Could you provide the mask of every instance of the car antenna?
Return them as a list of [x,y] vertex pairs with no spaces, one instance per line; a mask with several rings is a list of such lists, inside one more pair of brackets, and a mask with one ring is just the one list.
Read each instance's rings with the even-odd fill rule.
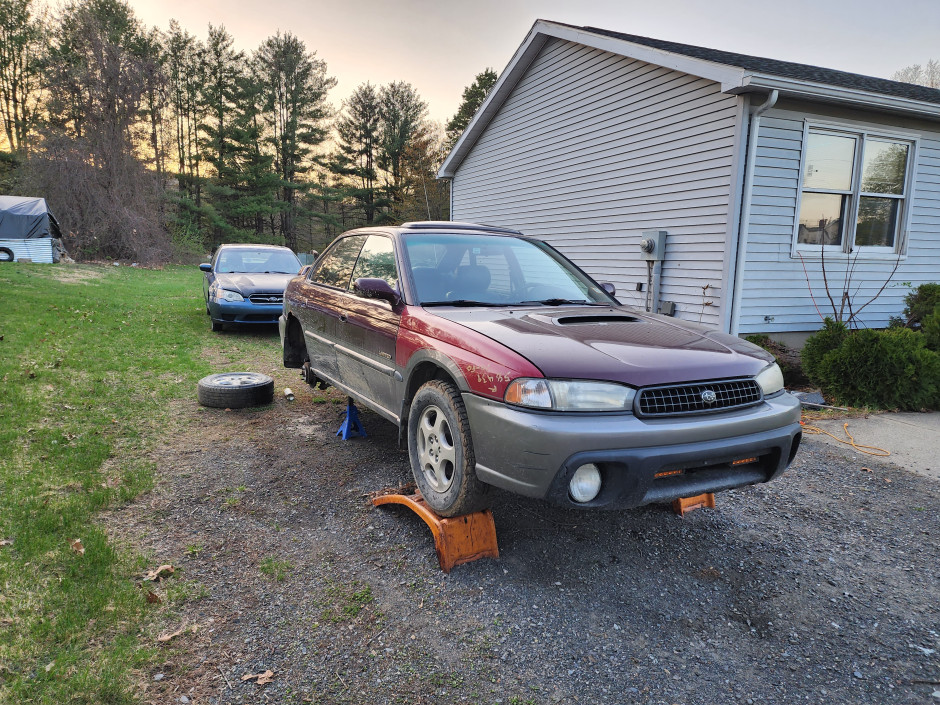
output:
[[432,219],[430,209],[425,177],[424,173],[422,171],[422,182],[426,201],[426,205],[428,217],[429,222]]

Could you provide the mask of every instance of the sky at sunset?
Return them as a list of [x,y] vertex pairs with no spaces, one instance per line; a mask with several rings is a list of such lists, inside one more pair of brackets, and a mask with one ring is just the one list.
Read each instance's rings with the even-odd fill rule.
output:
[[894,0],[890,2],[867,0],[719,0],[601,0],[576,3],[557,0],[475,0],[460,3],[443,0],[332,0],[129,0],[141,21],[165,30],[173,17],[190,33],[205,39],[208,24],[224,25],[234,37],[238,48],[250,51],[278,30],[292,32],[327,62],[329,73],[339,80],[329,99],[337,107],[359,83],[381,84],[396,80],[409,81],[429,104],[429,117],[445,122],[457,109],[463,88],[483,69],[490,66],[501,72],[535,20],[539,18],[608,29],[737,52],[811,64],[889,78],[895,70],[940,56],[940,0]]

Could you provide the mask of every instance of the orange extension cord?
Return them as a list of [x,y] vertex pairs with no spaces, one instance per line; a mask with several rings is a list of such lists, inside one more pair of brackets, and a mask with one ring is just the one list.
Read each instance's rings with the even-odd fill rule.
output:
[[805,420],[801,419],[801,424],[803,427],[803,432],[808,435],[826,435],[841,443],[852,446],[861,453],[877,457],[886,457],[890,455],[890,451],[877,447],[857,444],[853,436],[848,430],[848,423],[843,423],[843,429],[849,440],[845,440],[837,437],[829,432],[816,426],[807,424]]

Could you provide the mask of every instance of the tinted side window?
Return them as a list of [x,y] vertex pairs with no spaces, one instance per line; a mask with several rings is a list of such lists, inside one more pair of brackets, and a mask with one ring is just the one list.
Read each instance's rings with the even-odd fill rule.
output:
[[370,235],[362,249],[352,277],[352,281],[361,278],[376,278],[385,280],[391,288],[396,289],[398,279],[394,253],[393,244],[390,238],[378,235]]
[[365,235],[347,237],[337,243],[321,258],[311,279],[318,283],[343,289],[348,287],[353,268],[366,237]]

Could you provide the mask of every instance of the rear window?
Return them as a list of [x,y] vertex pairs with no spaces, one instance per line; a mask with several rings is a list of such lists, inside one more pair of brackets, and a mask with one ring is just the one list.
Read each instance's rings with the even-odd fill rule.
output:
[[262,248],[254,249],[239,247],[237,248],[222,248],[218,254],[215,269],[216,273],[274,273],[297,274],[301,268],[300,262],[294,253],[287,250]]

